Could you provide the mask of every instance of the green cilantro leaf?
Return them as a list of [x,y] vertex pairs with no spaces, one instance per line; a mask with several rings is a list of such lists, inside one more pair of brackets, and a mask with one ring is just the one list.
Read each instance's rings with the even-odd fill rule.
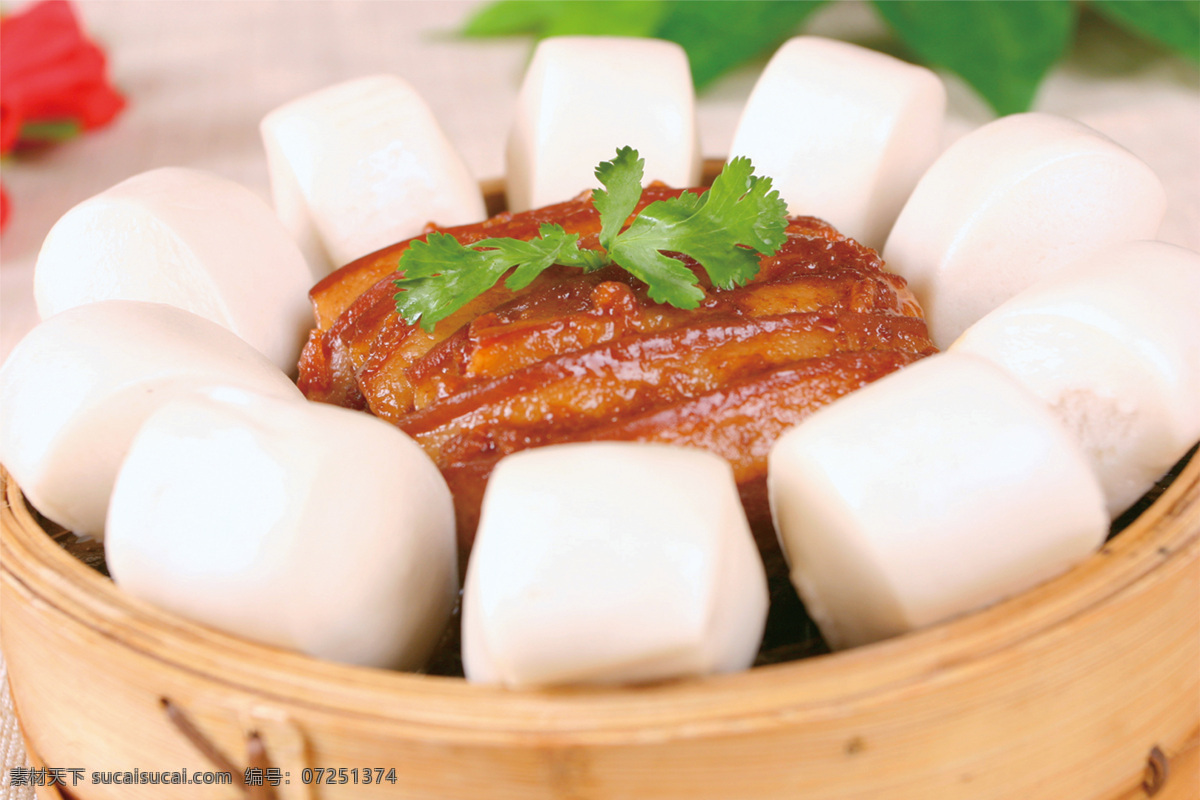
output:
[[420,322],[425,331],[432,330],[435,324],[461,307],[459,298],[476,296],[491,287],[511,265],[496,261],[483,251],[461,245],[452,235],[432,231],[424,241],[413,241],[399,262],[405,276],[394,283],[400,290],[395,296],[397,310],[401,317],[410,323]]
[[578,234],[567,234],[561,226],[546,224],[539,228],[539,237],[528,241],[508,238],[482,240],[465,247],[449,234],[433,232],[423,241],[414,241],[401,258],[400,265],[404,275],[394,283],[401,290],[395,296],[397,312],[411,324],[419,320],[424,330],[431,331],[436,324],[491,287],[510,269],[515,269],[505,283],[511,289],[522,289],[547,268],[556,263],[588,269],[598,268],[605,263],[602,254],[578,248]]
[[694,274],[676,259],[663,256],[660,251],[678,252],[691,257],[701,264],[716,286],[726,289],[745,284],[758,273],[758,254],[772,254],[786,241],[787,207],[776,191],[772,191],[770,178],[754,177],[752,163],[746,158],[737,158],[727,164],[708,192],[702,195],[687,193],[673,199],[655,202],[644,208],[628,229],[617,238],[609,253],[612,260],[648,284],[651,299],[685,308],[694,308],[703,297]]
[[681,261],[662,252],[681,253],[697,260],[717,287],[730,288],[747,283],[758,273],[758,254],[772,255],[786,240],[787,206],[771,188],[771,179],[754,176],[750,160],[740,157],[727,164],[707,193],[689,193],[647,205],[625,231],[621,230],[641,198],[644,162],[631,147],[620,148],[613,161],[600,163],[595,174],[605,188],[593,191],[593,202],[599,214],[601,251],[579,248],[579,234],[567,234],[561,226],[543,223],[536,238],[527,241],[509,238],[487,239],[463,246],[450,234],[435,232],[409,246],[399,261],[403,276],[395,281],[397,313],[409,323],[419,323],[427,331],[491,287],[511,270],[504,284],[514,290],[526,287],[543,271],[555,264],[591,271],[614,262],[647,284],[650,299],[692,309],[705,297],[696,274]]
[[496,256],[512,263],[517,268],[504,284],[509,288],[516,290],[526,287],[544,270],[555,264],[582,268],[588,271],[600,268],[607,263],[602,253],[578,247],[579,234],[567,234],[561,226],[553,224],[544,224],[539,227],[539,237],[528,241],[510,238],[482,240],[472,246],[483,248],[492,248]]
[[626,221],[633,212],[641,197],[644,172],[644,159],[640,159],[636,151],[627,146],[617,150],[617,157],[612,162],[603,162],[595,169],[595,176],[605,188],[594,190],[592,195],[593,203],[600,215],[602,226],[599,236],[599,243],[607,250],[611,250],[614,241]]

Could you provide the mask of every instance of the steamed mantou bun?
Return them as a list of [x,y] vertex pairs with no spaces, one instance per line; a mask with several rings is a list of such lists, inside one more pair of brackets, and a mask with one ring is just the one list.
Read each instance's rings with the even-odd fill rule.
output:
[[284,371],[293,372],[312,318],[306,294],[313,282],[303,256],[271,209],[249,189],[222,177],[194,169],[169,167],[138,174],[72,208],[54,225],[43,244],[35,267],[34,288],[39,314],[44,319],[81,304],[106,300],[131,300],[165,303],[193,312],[233,331]]
[[338,267],[390,244],[419,235],[430,221],[444,227],[481,221],[486,215],[480,187],[452,143],[448,140],[426,102],[408,83],[396,76],[383,74],[349,80],[292,100],[267,114],[259,125],[266,153],[275,209],[311,263],[314,282]]
[[117,585],[135,596],[215,628],[326,659],[374,667],[414,669],[424,665],[446,626],[458,591],[454,517],[450,493],[437,469],[416,443],[395,427],[373,416],[324,404],[286,402],[237,390],[219,390],[176,399],[149,417],[131,444],[114,488],[105,543],[106,561]]
[[751,666],[762,636],[768,601],[764,569],[743,512],[730,466],[721,458],[701,450],[638,443],[596,442],[547,446],[522,451],[501,459],[488,481],[479,528],[468,568],[463,601],[463,662],[467,680],[515,687],[640,682],[742,669]]
[[792,215],[816,215],[867,246],[880,249],[903,204],[940,149],[945,107],[945,88],[934,72],[859,46],[818,37],[795,37],[779,48],[756,83],[740,119],[729,155],[750,157],[758,174],[770,176]]
[[51,520],[80,534],[102,537],[112,483],[134,433],[150,413],[173,398],[215,386],[240,387],[283,400],[303,403],[303,396],[287,376],[262,355],[229,331],[203,318],[169,305],[115,300],[77,306],[44,320],[20,341],[0,370],[0,459],[34,506]]
[[519,93],[506,156],[508,207],[517,212],[569,200],[586,188],[599,186],[594,174],[597,163],[613,159],[618,148],[630,145],[645,161],[645,182],[657,180],[676,187],[691,187],[699,183],[701,159],[695,115],[694,90],[686,54],[679,45],[664,40],[597,36],[564,36],[545,39],[538,44]]
[[820,410],[778,438],[769,456],[768,489],[772,512],[795,587],[832,648],[844,648],[869,643],[974,610],[1030,588],[1080,562],[1101,545],[1109,529],[1102,493],[1085,457],[1044,404],[991,362],[964,353],[935,354],[869,385]]
[[934,343],[944,350],[971,324],[1026,287],[1084,257],[1129,241],[1154,238],[1165,211],[1165,194],[1160,181],[1145,163],[1101,134],[1077,122],[1047,114],[1031,113],[1004,117],[967,134],[942,153],[918,183],[892,229],[882,253],[889,268],[906,278],[924,309]]
[[1020,293],[970,327],[950,350],[976,354],[996,362],[1047,403],[1089,456],[1104,489],[1110,515],[1115,516],[1130,506],[1200,438],[1200,254],[1162,242],[1142,241],[1125,244],[1091,256]]

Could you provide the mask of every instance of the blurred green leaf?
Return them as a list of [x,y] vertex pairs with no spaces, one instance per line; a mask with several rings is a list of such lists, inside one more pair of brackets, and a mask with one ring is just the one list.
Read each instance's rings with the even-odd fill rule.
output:
[[463,26],[460,34],[470,37],[488,37],[540,33],[550,14],[550,7],[562,4],[554,3],[530,2],[526,0],[502,0],[481,7]]
[[687,52],[696,88],[702,89],[730,70],[752,59],[769,54],[790,37],[796,34],[801,23],[827,0],[674,0],[667,4],[669,9],[665,22],[656,35],[679,43]]
[[462,31],[463,35],[480,37],[531,34],[537,38],[564,35],[654,36],[667,12],[665,0],[502,0],[485,6],[467,22]]
[[78,120],[45,120],[27,121],[21,125],[18,139],[24,143],[49,143],[65,141],[76,136],[82,132],[82,125]]
[[1200,0],[1092,0],[1091,7],[1106,18],[1132,33],[1162,44],[1195,62],[1200,63]]
[[950,70],[963,78],[1001,115],[1025,111],[1031,106],[1039,84],[1052,67],[1068,50],[1075,30],[1077,15],[1076,7],[1068,0],[1042,0],[1038,2],[1012,2],[1008,0],[976,0],[970,3],[946,0],[873,0],[873,5],[907,47],[925,63]]

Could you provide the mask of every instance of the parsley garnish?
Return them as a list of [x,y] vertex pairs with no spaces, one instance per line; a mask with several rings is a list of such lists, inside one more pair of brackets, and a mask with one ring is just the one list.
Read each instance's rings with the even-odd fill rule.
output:
[[686,192],[675,198],[649,203],[625,230],[621,230],[641,198],[644,162],[632,148],[623,147],[612,161],[600,163],[594,173],[604,188],[593,191],[593,202],[601,218],[600,251],[578,247],[578,234],[567,234],[561,226],[546,224],[539,229],[539,236],[529,241],[509,238],[487,239],[464,246],[447,233],[430,233],[425,241],[414,241],[399,260],[404,277],[395,281],[397,311],[409,324],[419,322],[426,331],[491,287],[511,270],[504,284],[513,290],[525,287],[550,266],[556,264],[593,271],[613,262],[647,284],[650,299],[687,309],[697,307],[705,295],[694,272],[678,259],[663,252],[686,254],[702,265],[715,286],[726,289],[746,284],[757,274],[759,255],[773,255],[786,240],[787,206],[771,188],[771,179],[754,175],[750,159],[738,157],[727,164],[706,193]]

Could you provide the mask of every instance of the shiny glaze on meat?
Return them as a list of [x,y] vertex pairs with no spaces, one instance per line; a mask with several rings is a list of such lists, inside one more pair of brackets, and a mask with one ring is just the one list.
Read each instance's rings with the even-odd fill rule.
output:
[[[330,275],[312,290],[317,323],[301,358],[300,386],[309,399],[369,410],[411,434],[440,467],[454,493],[463,553],[469,550],[487,477],[499,457],[528,447],[581,440],[634,440],[695,446],[721,454],[732,464],[746,509],[768,562],[778,557],[765,496],[766,454],[777,435],[823,405],[933,351],[920,310],[900,277],[884,272],[879,256],[815,218],[791,218],[786,243],[775,256],[761,259],[759,275],[747,287],[715,291],[700,274],[708,296],[698,309],[682,310],[649,301],[643,284],[615,266],[587,274],[575,269],[554,266],[521,292],[497,285],[428,333],[399,319],[394,306],[396,268],[407,241],[369,255]],[[519,214],[503,214],[479,224],[445,229],[464,243],[492,237],[532,238],[544,221],[581,234],[581,246],[597,248],[598,217],[586,193],[569,202]],[[681,192],[654,184],[643,192],[642,205]]]

